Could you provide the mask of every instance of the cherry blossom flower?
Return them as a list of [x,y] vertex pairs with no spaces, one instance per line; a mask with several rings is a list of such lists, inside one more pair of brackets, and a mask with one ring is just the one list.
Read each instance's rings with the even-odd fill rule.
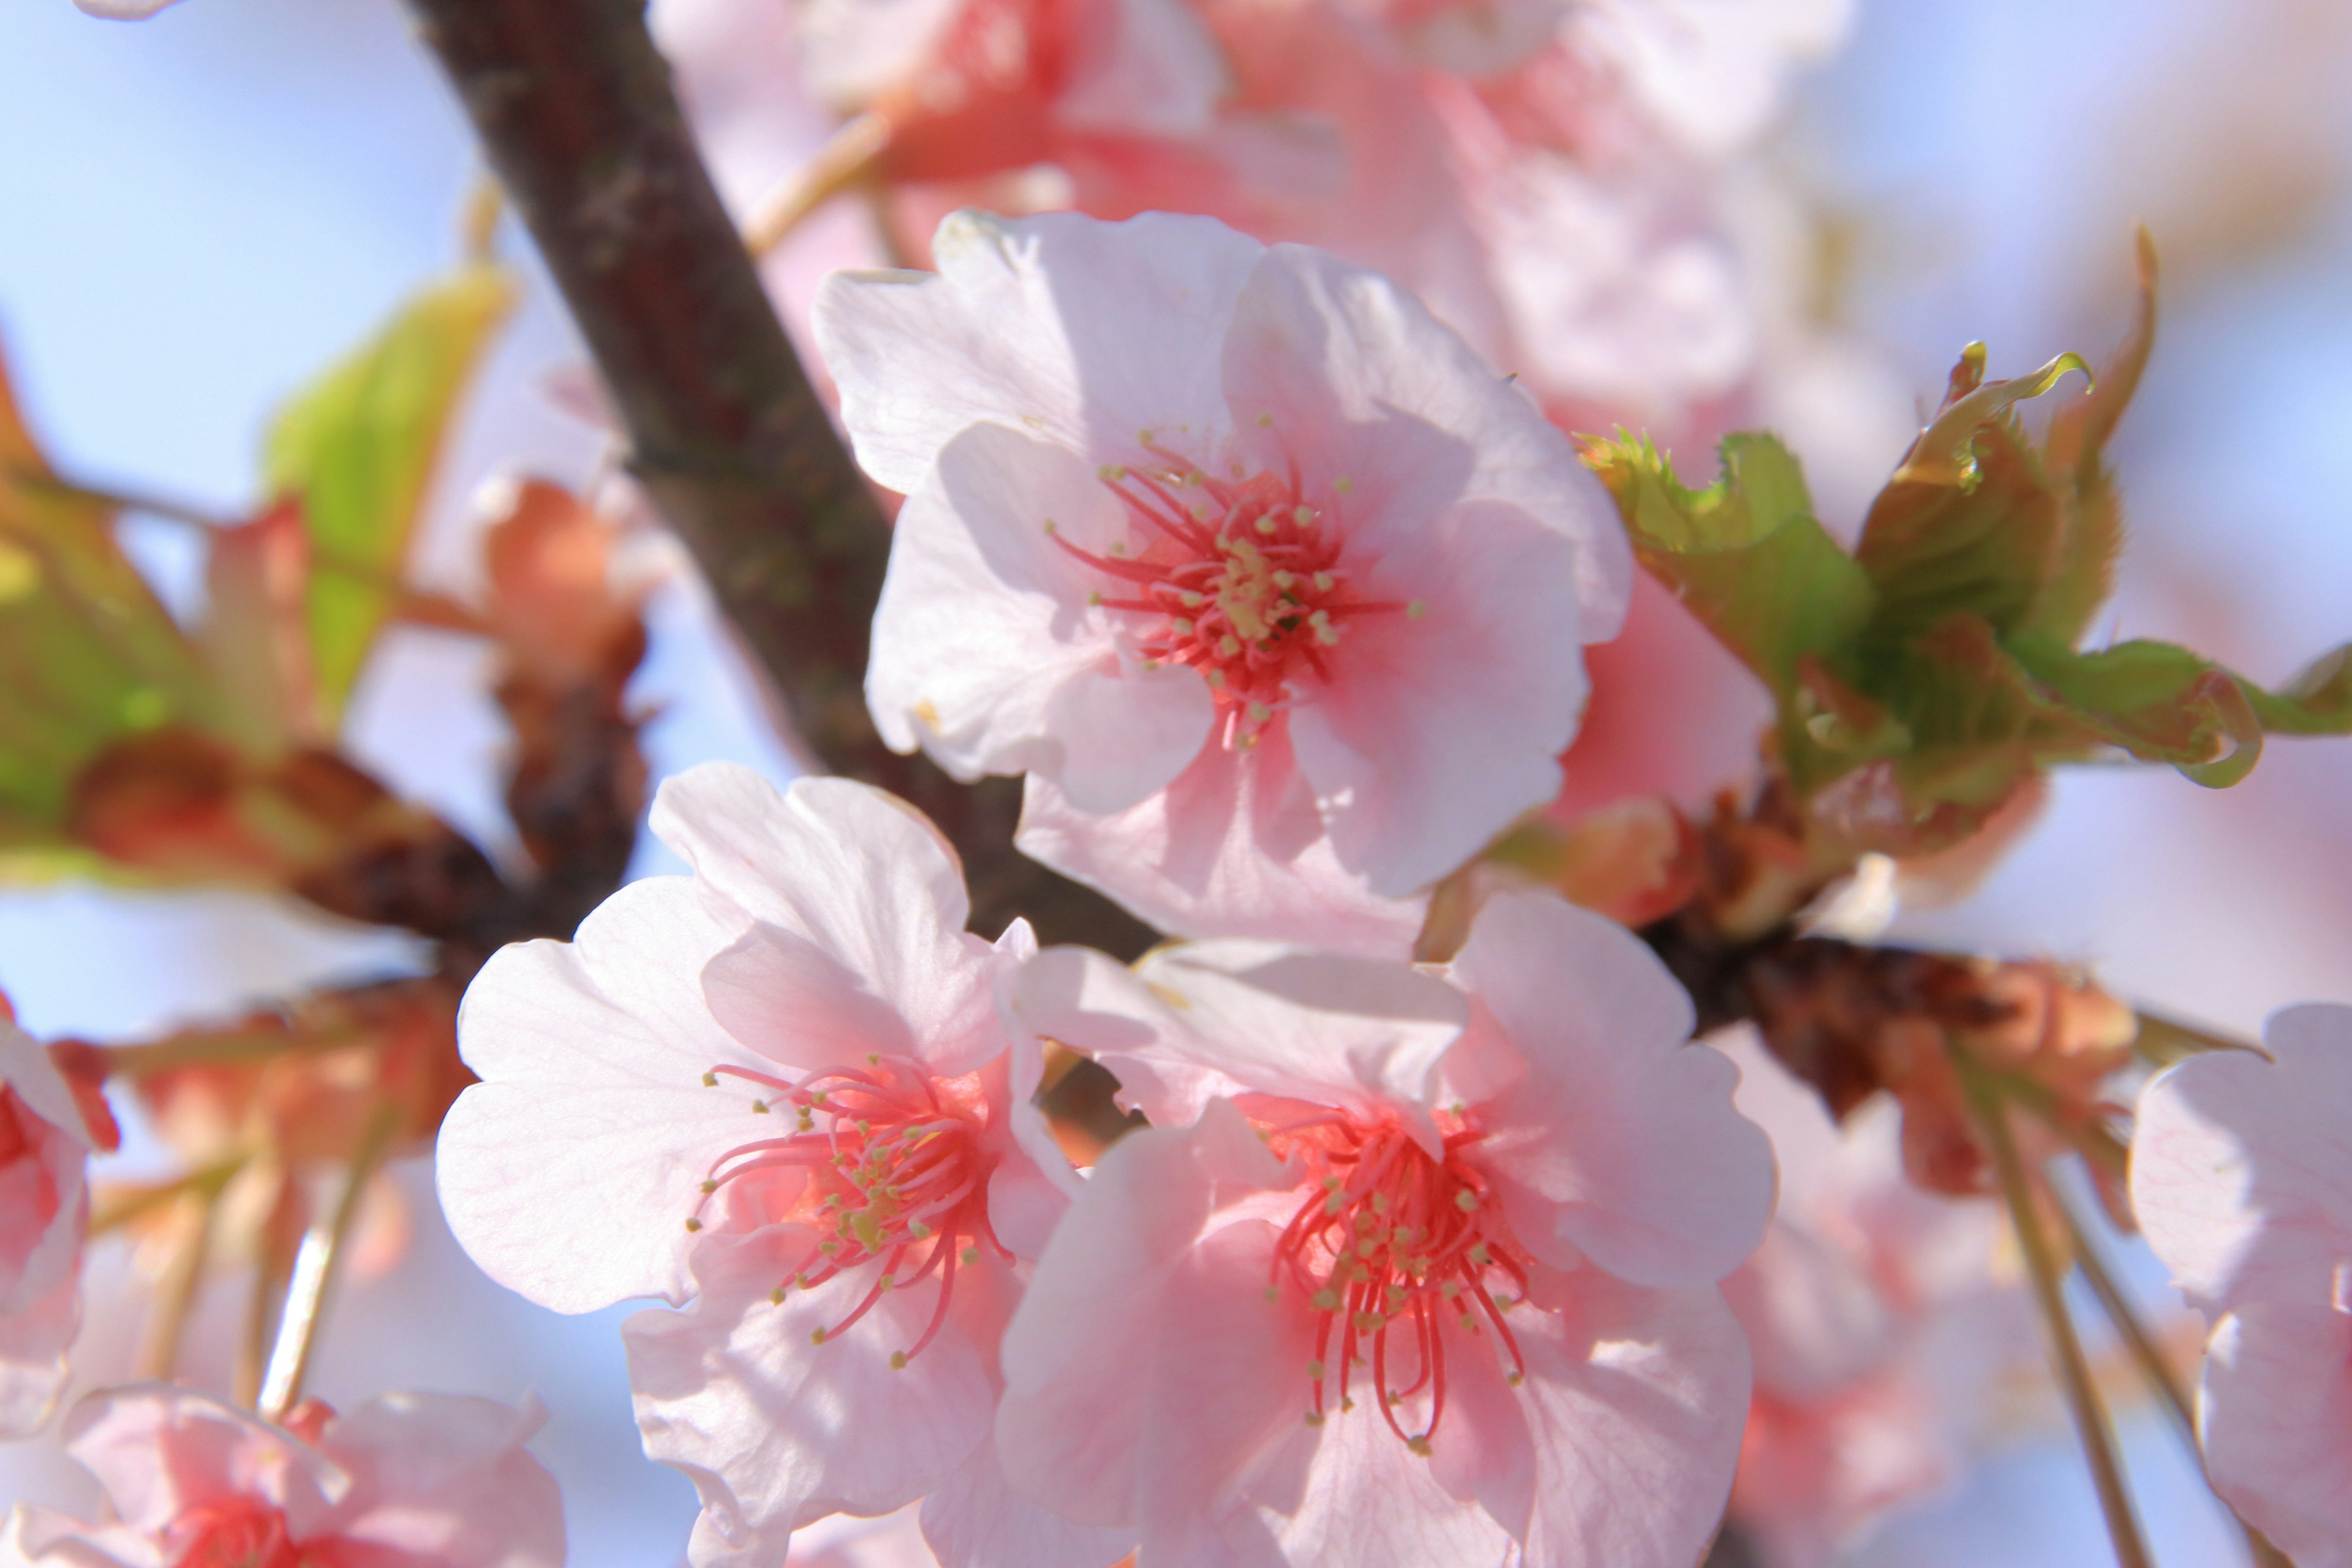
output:
[[1055,1235],[1006,1339],[998,1446],[1013,1482],[1087,1523],[1139,1529],[1142,1562],[1387,1565],[1514,1562],[1685,1568],[1704,1552],[1729,1489],[1749,1382],[1745,1343],[1715,1284],[1757,1243],[1772,1199],[1767,1140],[1732,1109],[1729,1064],[1688,1037],[1690,1002],[1638,940],[1612,923],[1549,897],[1500,893],[1483,908],[1460,957],[1442,973],[1241,940],[1161,949],[1129,971],[1084,950],[1049,950],[1024,972],[1015,1005],[1040,1034],[1098,1053],[1157,1125],[1113,1146]]
[[1741,1070],[1737,1106],[1771,1136],[1780,1181],[1777,1215],[1761,1246],[1722,1286],[1753,1350],[1756,1382],[1730,1511],[1771,1568],[1803,1568],[1840,1560],[1841,1550],[1892,1509],[1941,1490],[1954,1477],[1985,1415],[1981,1394],[2013,1355],[2032,1353],[2033,1326],[2015,1291],[1997,1287],[1990,1267],[2001,1227],[1990,1203],[1929,1194],[1905,1179],[1898,1107],[1883,1096],[1833,1125],[1817,1093],[1795,1079],[1750,1033],[1716,1042]]
[[67,1379],[66,1352],[75,1337],[80,1316],[79,1279],[89,1206],[85,1171],[93,1142],[73,1089],[45,1049],[16,1026],[5,998],[0,998],[0,1438],[26,1436],[46,1421]]
[[2264,1033],[2269,1059],[2250,1052],[2217,1052],[2186,1060],[2152,1079],[2139,1100],[2131,1160],[2132,1205],[2149,1243],[2189,1300],[2214,1321],[2198,1405],[2200,1436],[2215,1489],[2303,1568],[2345,1568],[2352,1555],[2352,1145],[2345,1130],[2352,1101],[2352,1006],[2307,1005],[2273,1015]]
[[903,750],[921,745],[958,776],[1028,772],[1023,847],[1181,933],[1312,934],[1325,945],[1402,951],[1419,920],[1412,896],[1473,854],[1519,812],[1550,798],[1584,693],[1580,646],[1614,633],[1630,590],[1630,556],[1605,496],[1534,407],[1394,285],[1318,251],[1257,244],[1211,221],[1154,214],[1116,226],[1063,215],[1010,222],[966,213],[948,219],[934,244],[941,273],[841,275],[820,298],[818,326],[861,463],[880,482],[908,492],[876,622],[867,696],[886,739]]
[[782,794],[744,768],[710,763],[665,784],[653,808],[652,827],[695,871],[625,886],[584,921],[573,944],[538,941],[497,954],[470,988],[460,1020],[460,1048],[484,1081],[463,1094],[441,1133],[438,1184],[455,1234],[490,1276],[542,1305],[573,1312],[651,1295],[690,1309],[642,1314],[625,1325],[633,1386],[648,1453],[688,1472],[706,1503],[691,1545],[695,1563],[776,1560],[793,1529],[830,1512],[882,1513],[930,1493],[928,1526],[942,1557],[1102,1568],[1128,1548],[1069,1528],[1003,1491],[989,1445],[995,1342],[1021,1289],[1015,1259],[1035,1254],[1076,1182],[1031,1104],[1042,1062],[1003,1020],[996,990],[1034,942],[1019,921],[995,945],[963,931],[969,904],[954,854],[927,822],[887,794],[840,779],[800,779]]
[[343,1415],[316,1400],[301,1404],[278,1426],[189,1389],[147,1383],[102,1391],[81,1401],[65,1420],[66,1448],[99,1479],[113,1508],[110,1521],[87,1525],[42,1508],[20,1506],[0,1531],[0,1563],[80,1568],[116,1563],[122,1568],[290,1568],[311,1563],[434,1564],[436,1568],[561,1568],[565,1531],[555,1481],[523,1446],[546,1418],[535,1398],[514,1409],[483,1398],[403,1393],[370,1400]]

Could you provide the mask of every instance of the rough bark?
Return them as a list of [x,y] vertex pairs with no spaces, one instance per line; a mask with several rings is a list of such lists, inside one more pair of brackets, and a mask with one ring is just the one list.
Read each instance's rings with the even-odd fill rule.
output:
[[439,58],[565,299],[613,400],[638,479],[701,566],[723,611],[775,689],[801,741],[824,767],[887,787],[924,809],[960,847],[973,886],[975,926],[991,933],[1013,914],[1027,914],[1045,941],[1081,941],[1132,955],[1151,933],[1108,901],[1026,860],[1010,847],[1020,792],[1012,780],[961,786],[921,758],[898,757],[879,742],[861,699],[868,629],[887,560],[888,527],[803,370],[687,129],[668,73],[646,28],[641,0],[406,0],[423,39]]

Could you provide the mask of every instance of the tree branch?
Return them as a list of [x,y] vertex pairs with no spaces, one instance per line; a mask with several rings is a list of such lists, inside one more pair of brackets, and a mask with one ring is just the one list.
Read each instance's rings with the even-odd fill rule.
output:
[[1084,941],[1130,955],[1150,940],[1150,931],[1106,900],[1023,858],[1010,847],[1020,787],[1011,780],[961,787],[923,759],[895,756],[876,735],[861,696],[868,631],[887,558],[888,529],[793,352],[687,129],[667,71],[644,25],[642,0],[406,0],[425,41],[439,58],[587,341],[631,447],[633,470],[703,568],[720,606],[779,692],[800,737],[827,768],[888,788],[925,810],[961,849],[973,889],[975,925],[989,932],[1016,913],[1029,916],[1045,941]]

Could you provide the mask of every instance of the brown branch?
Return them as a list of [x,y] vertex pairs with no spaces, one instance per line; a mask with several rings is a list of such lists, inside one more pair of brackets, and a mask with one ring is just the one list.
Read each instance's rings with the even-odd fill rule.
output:
[[407,0],[425,41],[439,58],[568,303],[608,388],[631,447],[633,470],[701,565],[723,610],[777,689],[801,738],[827,768],[887,787],[927,811],[961,849],[974,888],[974,923],[987,932],[1015,913],[1028,914],[1047,941],[1082,941],[1132,954],[1150,938],[1147,930],[1108,901],[1020,858],[1010,846],[1020,791],[1011,780],[960,787],[925,760],[893,755],[877,737],[861,697],[868,627],[887,560],[887,527],[797,359],[686,127],[668,74],[644,26],[642,0]]

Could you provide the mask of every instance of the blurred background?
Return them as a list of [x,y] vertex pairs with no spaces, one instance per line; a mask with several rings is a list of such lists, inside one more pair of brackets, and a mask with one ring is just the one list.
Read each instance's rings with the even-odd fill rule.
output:
[[[1766,153],[1835,237],[1813,307],[1862,334],[1911,394],[1932,404],[1960,346],[1986,340],[1994,374],[2015,374],[2071,347],[2100,357],[2127,321],[2132,224],[2150,224],[2167,266],[2159,348],[2116,450],[2135,527],[2112,616],[2117,634],[2177,637],[2261,680],[2277,680],[2352,632],[2352,531],[2342,512],[2352,449],[2352,10],[2336,0],[1863,0],[1848,47],[1800,81],[1789,126]],[[66,472],[232,514],[257,500],[257,441],[273,407],[457,253],[457,211],[478,168],[466,126],[393,0],[191,0],[139,26],[93,22],[61,0],[16,0],[0,29],[0,332],[32,426]],[[2289,1001],[2352,998],[2352,742],[2280,741],[2245,784],[2214,795],[2158,769],[2065,772],[2047,814],[1979,891],[1951,908],[1905,913],[1897,932],[1954,947],[2085,960],[2124,996],[2246,1035]],[[534,1447],[564,1484],[575,1561],[585,1568],[682,1561],[692,1490],[638,1454],[615,1328],[627,1308],[573,1321],[531,1308],[481,1278],[446,1235],[421,1163],[400,1173],[414,1256],[395,1272],[351,1283],[328,1326],[312,1387],[332,1402],[404,1385],[545,1399],[553,1415]],[[405,961],[399,942],[257,897],[119,893],[67,886],[0,895],[0,983],[34,1034],[123,1037]],[[1867,1565],[2108,1562],[2095,1506],[2053,1402],[2021,1395],[1999,1441],[1953,1493],[1894,1518],[1853,1555]],[[405,628],[372,668],[350,710],[349,747],[383,777],[489,845],[505,836],[490,761],[505,742],[466,639]],[[470,572],[467,497],[494,472],[523,469],[581,485],[603,461],[603,437],[549,398],[547,380],[582,356],[520,235],[503,247],[530,272],[530,296],[490,364],[437,483],[423,574],[454,589]],[[652,603],[653,651],[636,683],[656,776],[717,756],[787,773],[746,679],[690,580],[673,575]],[[2240,1560],[2187,1455],[2146,1405],[2125,1422],[2137,1498],[2166,1568]],[[133,1322],[112,1315],[133,1265],[117,1242],[96,1247],[78,1384],[117,1381],[130,1363]],[[0,1446],[0,1498],[86,1506],[86,1479],[48,1446]],[[167,595],[189,590],[193,555],[171,524],[134,523],[134,549]],[[154,1158],[133,1127],[117,1173]],[[2140,1253],[2133,1273],[2155,1293],[2162,1276]]]

